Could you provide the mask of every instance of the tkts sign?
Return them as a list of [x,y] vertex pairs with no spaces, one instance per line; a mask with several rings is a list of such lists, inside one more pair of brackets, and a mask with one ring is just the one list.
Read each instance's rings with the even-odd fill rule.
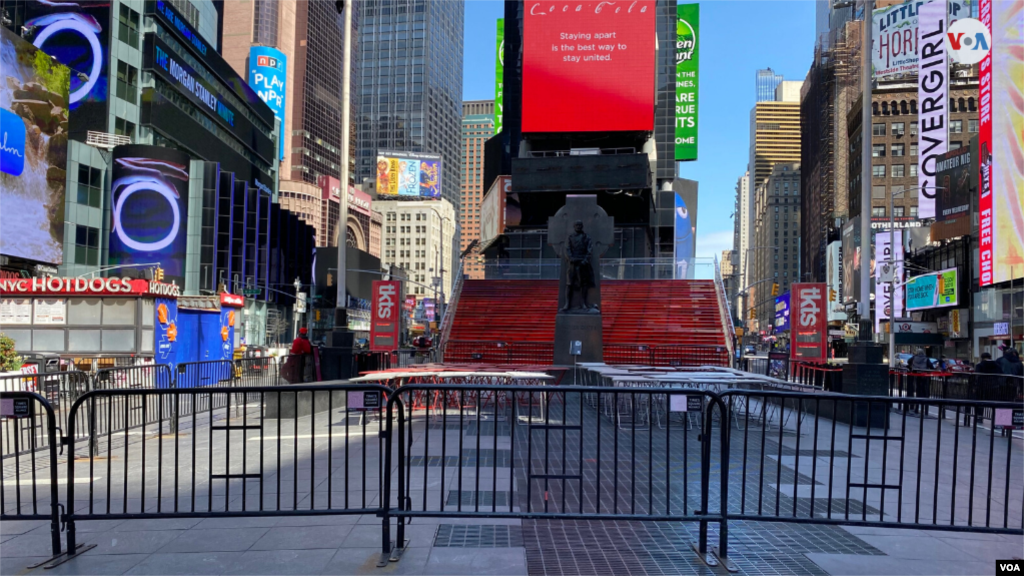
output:
[[827,358],[827,288],[825,283],[794,283],[791,289],[791,359],[807,362],[825,362]]
[[399,281],[374,281],[372,291],[372,318],[370,340],[370,350],[374,352],[391,352],[398,349],[400,325],[400,302],[401,294]]

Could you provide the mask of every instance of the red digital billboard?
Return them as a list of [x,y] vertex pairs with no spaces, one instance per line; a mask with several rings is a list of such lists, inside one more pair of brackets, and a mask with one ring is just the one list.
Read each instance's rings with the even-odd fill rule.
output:
[[374,352],[392,352],[398,349],[400,325],[400,318],[399,309],[401,294],[400,281],[374,280],[372,286],[372,318],[370,340],[370,350]]
[[527,0],[525,5],[523,49],[523,132],[649,131],[653,129],[656,49],[656,16],[654,0],[640,0],[621,2],[564,0],[541,2]]
[[791,287],[790,305],[791,313],[791,360],[818,363],[827,362],[827,287],[825,283],[794,283]]

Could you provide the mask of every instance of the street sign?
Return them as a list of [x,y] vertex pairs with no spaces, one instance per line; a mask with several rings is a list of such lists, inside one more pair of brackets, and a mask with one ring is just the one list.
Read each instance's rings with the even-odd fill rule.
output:
[[253,288],[244,288],[242,291],[243,295],[247,297],[254,297],[260,295],[263,289],[259,287]]

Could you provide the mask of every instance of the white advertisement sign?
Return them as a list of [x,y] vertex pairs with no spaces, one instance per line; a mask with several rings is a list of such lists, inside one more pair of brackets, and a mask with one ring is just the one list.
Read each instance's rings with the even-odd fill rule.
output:
[[34,304],[34,309],[33,324],[37,325],[46,324],[58,324],[62,325],[66,323],[66,300],[58,298],[56,299],[35,299]]
[[16,298],[4,298],[0,300],[0,326],[17,325],[30,325],[32,322],[32,303],[31,299]]
[[828,244],[826,266],[826,277],[829,293],[827,316],[828,322],[848,320],[843,302],[842,267],[843,263],[842,242],[838,240]]
[[875,333],[881,333],[881,320],[888,320],[890,316],[890,308],[894,307],[895,318],[901,318],[903,314],[903,302],[904,290],[903,286],[896,286],[894,298],[890,291],[891,284],[882,280],[889,266],[893,266],[895,273],[895,281],[897,285],[901,283],[903,278],[903,232],[900,230],[878,233],[875,238],[876,251],[875,256]]
[[[872,14],[872,61],[874,77],[880,79],[893,76],[906,75],[913,76],[918,74],[920,49],[919,37],[920,11],[929,3],[922,0],[911,0],[903,3],[874,10]],[[951,25],[959,19],[970,17],[970,0],[932,0],[936,4],[944,4],[948,13],[944,19]]]
[[936,178],[936,162],[938,157],[946,152],[948,147],[948,59],[946,51],[946,0],[933,0],[919,7],[919,17],[918,40],[920,49],[918,102],[919,106],[919,121],[918,218],[935,218]]

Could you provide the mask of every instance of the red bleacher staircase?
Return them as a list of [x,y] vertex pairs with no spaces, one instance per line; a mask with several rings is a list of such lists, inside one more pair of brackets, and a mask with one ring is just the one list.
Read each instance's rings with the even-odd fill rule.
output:
[[[680,365],[705,365],[728,366],[729,355],[720,297],[713,280],[604,280],[602,284],[602,319],[605,362],[612,364]],[[552,364],[555,320],[558,309],[558,286],[556,280],[466,280],[462,289],[444,351],[444,362],[499,364]]]

